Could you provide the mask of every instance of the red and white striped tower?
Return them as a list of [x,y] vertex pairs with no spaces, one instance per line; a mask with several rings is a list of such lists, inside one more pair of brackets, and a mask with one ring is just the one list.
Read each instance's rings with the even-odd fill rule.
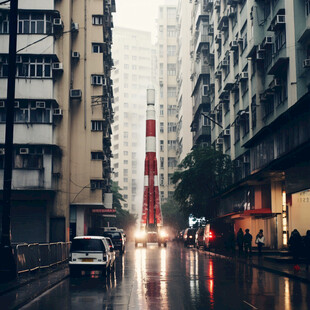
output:
[[160,205],[159,200],[158,177],[157,170],[156,147],[156,124],[155,101],[155,89],[147,89],[147,100],[146,123],[146,156],[145,161],[144,184],[144,190],[143,205],[141,222],[141,226],[145,227],[156,226],[162,226],[162,217]]

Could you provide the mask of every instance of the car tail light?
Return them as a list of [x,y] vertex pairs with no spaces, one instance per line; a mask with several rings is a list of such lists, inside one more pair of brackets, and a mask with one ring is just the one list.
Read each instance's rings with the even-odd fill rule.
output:
[[118,240],[120,241],[121,242],[122,242],[122,238]]
[[214,236],[212,232],[210,230],[209,235],[209,239],[213,239]]

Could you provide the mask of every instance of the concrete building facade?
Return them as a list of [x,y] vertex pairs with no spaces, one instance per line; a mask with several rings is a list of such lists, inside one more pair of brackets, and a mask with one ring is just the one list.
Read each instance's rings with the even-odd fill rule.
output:
[[[198,67],[205,72],[203,76],[206,98],[199,99],[196,111],[200,109],[192,124],[192,129],[195,133],[194,143],[198,146],[204,143],[215,147],[231,157],[235,164],[234,183],[227,193],[222,193],[220,204],[213,213],[217,220],[232,222],[236,230],[249,228],[254,236],[260,228],[264,230],[266,237],[266,247],[279,248],[286,246],[291,231],[297,228],[303,236],[309,228],[310,211],[309,196],[310,181],[308,172],[309,164],[307,157],[310,145],[309,124],[309,110],[306,105],[309,98],[309,19],[309,1],[287,1],[281,0],[267,1],[223,0],[219,1],[201,0],[194,3],[192,28],[197,26],[196,20],[203,20],[204,25],[193,36],[193,62],[199,63],[203,57],[206,67]],[[199,86],[194,81],[193,94],[196,99],[199,95]],[[197,70],[193,70],[193,81],[197,76]]]
[[179,120],[177,114],[177,98],[178,94],[177,89],[177,62],[178,58],[177,45],[177,5],[163,5],[159,7],[159,14],[157,22],[158,23],[157,62],[159,86],[159,92],[156,109],[158,116],[158,124],[159,128],[158,139],[159,143],[158,160],[159,187],[161,202],[165,202],[168,198],[173,196],[174,186],[170,179],[177,166],[177,129]]
[[[112,14],[115,10],[114,0],[73,2],[48,0],[37,1],[27,0],[19,2],[18,22],[16,90],[15,94],[14,149],[12,191],[12,242],[42,242],[67,241],[74,236],[87,234],[88,230],[101,222],[101,216],[105,194],[108,202],[107,206],[112,208],[110,189],[110,145],[111,123],[113,119],[112,108],[113,92],[111,86],[110,71],[113,64],[111,56],[112,32],[113,23]],[[6,101],[7,64],[9,35],[8,22],[9,4],[2,4],[0,8],[1,12],[0,25],[0,181],[2,189],[5,145],[5,106],[10,103]]]
[[145,149],[145,128],[146,106],[146,90],[153,85],[155,80],[154,56],[154,49],[152,45],[150,32],[136,30],[123,28],[115,28],[113,34],[114,34],[113,53],[115,68],[112,72],[114,83],[113,87],[115,96],[114,105],[114,110],[115,114],[114,118],[112,142],[113,146],[113,157],[112,164],[114,171],[113,180],[117,182],[125,201],[122,202],[124,209],[137,214],[141,212],[143,200],[143,181]]

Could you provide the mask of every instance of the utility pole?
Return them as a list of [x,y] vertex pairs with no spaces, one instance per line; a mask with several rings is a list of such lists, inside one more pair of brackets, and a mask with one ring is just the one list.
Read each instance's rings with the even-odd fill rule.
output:
[[9,40],[8,76],[6,110],[6,122],[5,145],[5,159],[3,189],[2,218],[2,229],[0,249],[0,279],[6,281],[16,277],[16,265],[13,254],[11,244],[11,223],[10,219],[11,199],[12,170],[13,154],[13,139],[14,117],[15,86],[16,64],[17,27],[18,0],[10,0],[9,29],[10,33]]

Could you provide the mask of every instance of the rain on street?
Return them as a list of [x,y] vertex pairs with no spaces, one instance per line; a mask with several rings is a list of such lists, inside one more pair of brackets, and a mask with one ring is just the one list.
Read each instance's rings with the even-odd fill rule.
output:
[[23,310],[40,309],[150,309],[236,309],[273,309],[290,310],[307,309],[310,301],[310,287],[301,282],[257,269],[245,264],[233,262],[210,256],[205,252],[190,248],[186,248],[176,243],[170,242],[167,248],[160,248],[156,245],[148,244],[147,248],[140,247],[134,248],[134,243],[128,243],[126,254],[117,257],[116,271],[106,279],[97,273],[83,274],[79,277],[69,277],[23,308]]

